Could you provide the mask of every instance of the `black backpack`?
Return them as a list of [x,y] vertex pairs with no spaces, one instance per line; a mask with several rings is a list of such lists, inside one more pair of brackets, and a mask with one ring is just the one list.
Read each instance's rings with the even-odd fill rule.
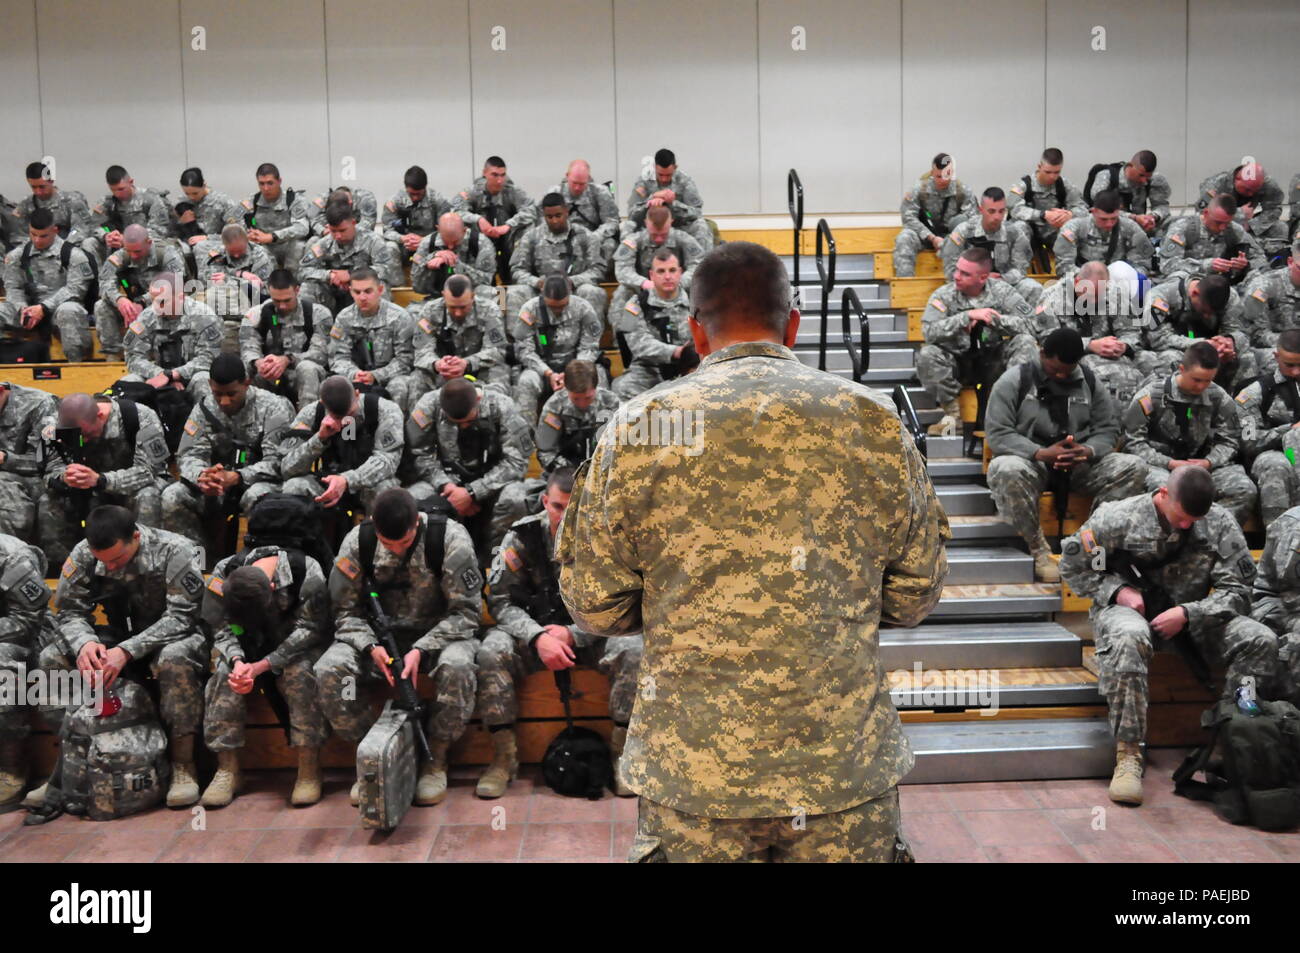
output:
[[1119,185],[1119,170],[1126,164],[1120,161],[1113,163],[1097,163],[1090,168],[1082,191],[1083,198],[1090,208],[1093,204],[1093,189],[1097,176],[1104,171],[1109,171],[1110,189],[1118,191]]
[[[426,565],[431,575],[440,583],[445,552],[445,536],[448,514],[432,504],[420,500],[417,505],[420,512],[426,513],[427,521],[425,529],[422,533]],[[358,555],[364,577],[373,583],[374,577],[374,559],[378,544],[377,532],[371,519],[367,519],[360,524],[358,543],[359,547]],[[377,589],[388,588],[375,583]],[[414,547],[407,551],[408,558]]]
[[[98,274],[99,268],[95,256],[83,250],[87,258],[92,272],[91,278],[79,303],[91,313],[99,296]],[[71,254],[75,247],[65,240],[60,250],[60,266],[66,277],[70,265]],[[20,262],[20,267],[25,275],[28,271],[33,251],[32,243],[28,241],[24,246]]]
[[188,393],[169,386],[158,389],[147,383],[119,380],[103,393],[109,397],[145,405],[156,412],[163,428],[166,442],[170,454],[175,454],[183,435],[185,425],[193,408],[194,400]]
[[244,549],[249,550],[262,546],[274,546],[292,553],[296,550],[316,560],[327,574],[333,562],[333,551],[326,541],[322,523],[322,506],[311,499],[282,493],[268,493],[256,501],[250,510],[244,540]]
[[553,673],[565,711],[567,727],[556,736],[547,748],[542,762],[543,776],[548,786],[561,795],[598,800],[613,783],[613,767],[609,748],[605,740],[593,729],[574,726],[570,711],[571,685],[571,672],[567,668]]

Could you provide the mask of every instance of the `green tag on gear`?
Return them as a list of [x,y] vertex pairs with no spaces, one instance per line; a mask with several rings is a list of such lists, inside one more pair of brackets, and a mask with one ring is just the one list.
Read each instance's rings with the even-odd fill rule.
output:
[[1285,448],[1285,455],[1293,467],[1296,463],[1296,452],[1294,448]]
[[547,337],[544,333],[539,333],[538,336],[539,344],[542,346],[547,346],[548,342]]

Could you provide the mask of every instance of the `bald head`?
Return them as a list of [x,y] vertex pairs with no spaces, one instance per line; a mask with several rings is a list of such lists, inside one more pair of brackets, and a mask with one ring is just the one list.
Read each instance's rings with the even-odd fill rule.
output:
[[582,195],[590,183],[591,173],[588,161],[581,159],[575,159],[569,165],[565,177],[571,195],[575,197]]
[[1108,267],[1103,263],[1099,261],[1089,261],[1080,267],[1076,277],[1080,280],[1089,281],[1098,281],[1107,279],[1109,275]]
[[150,243],[150,237],[146,228],[139,224],[131,224],[124,229],[122,233],[122,237],[125,244],[130,245],[140,245]]
[[60,427],[77,427],[96,421],[98,412],[97,401],[89,395],[84,393],[73,393],[66,396],[60,401],[57,420]]
[[1261,164],[1257,162],[1250,162],[1244,164],[1237,169],[1234,179],[1234,189],[1244,195],[1253,195],[1262,187],[1265,181],[1266,172]]
[[445,246],[451,247],[457,245],[465,232],[465,225],[459,215],[454,212],[448,212],[439,217],[438,224],[438,232]]

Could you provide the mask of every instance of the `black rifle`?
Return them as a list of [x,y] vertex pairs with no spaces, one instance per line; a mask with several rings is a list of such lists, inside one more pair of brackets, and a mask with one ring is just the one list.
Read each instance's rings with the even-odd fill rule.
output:
[[120,205],[114,197],[106,203],[106,209],[105,216],[108,224],[105,226],[101,226],[105,234],[115,231],[120,233],[126,228]]
[[[1038,387],[1038,401],[1047,407],[1056,432],[1048,443],[1053,444],[1060,442],[1070,435],[1068,408],[1068,394],[1054,392],[1046,381]],[[1053,495],[1054,503],[1054,512],[1058,525],[1058,537],[1064,537],[1070,490],[1071,470],[1048,465],[1048,482],[1047,487]]]
[[1013,336],[1014,332],[981,322],[969,332],[969,349],[958,357],[958,379],[962,381],[972,381],[977,393],[977,410],[975,422],[964,424],[964,455],[972,457],[980,456],[975,449],[976,433],[983,430],[987,404],[992,387],[1000,373],[1001,361],[1001,348],[1004,341]]
[[179,221],[179,217],[185,213],[194,211],[194,205],[189,202],[182,202],[174,206],[175,217],[172,224],[177,236],[188,244],[188,239],[195,237],[205,237],[206,233],[198,220],[186,223]]
[[[268,670],[254,679],[254,688],[264,694],[285,734],[286,742],[292,746],[291,721],[289,708],[272,671]],[[245,661],[250,663],[262,660],[269,652],[271,648],[259,625],[257,633],[253,633],[236,624],[229,624],[229,628],[238,641]]]
[[572,626],[573,620],[561,598],[559,584],[548,553],[543,526],[539,520],[515,525],[514,531],[522,542],[529,567],[531,586],[518,585],[512,586],[509,593],[512,602],[524,608],[535,622],[543,626],[553,625]]
[[[353,363],[360,371],[373,372],[376,368],[373,352],[374,348],[373,341],[366,336],[357,339],[352,346],[350,355]],[[371,384],[352,383],[356,390],[362,394],[375,393],[382,397],[388,398],[389,394],[384,385],[377,381]]]
[[179,334],[167,336],[157,344],[158,362],[166,371],[179,367],[185,363],[183,335]]
[[117,274],[117,280],[124,296],[135,303],[143,303],[146,296],[146,284],[142,281],[137,267],[128,265],[118,269]]
[[[1172,561],[1181,553],[1184,544],[1180,544],[1160,561],[1142,568],[1133,558],[1131,554],[1121,551],[1113,555],[1107,553],[1107,569],[1122,578],[1127,586],[1136,590],[1142,596],[1144,608],[1143,615],[1148,622],[1174,606],[1167,593],[1147,576]],[[1180,632],[1168,641],[1172,649],[1183,658],[1195,678],[1208,690],[1213,690],[1213,683],[1208,666],[1190,636],[1188,629],[1185,625]]]
[[458,459],[454,459],[445,454],[441,454],[439,461],[443,469],[456,477],[464,484],[480,478],[494,465],[499,456],[499,447],[494,432],[480,421],[476,421],[465,428],[458,429],[457,440]]
[[435,353],[439,358],[447,356],[458,356],[454,336],[454,332],[450,320],[444,320],[435,337]]
[[[86,466],[86,454],[84,437],[79,427],[57,427],[54,432],[53,440],[43,441],[46,448],[60,458],[65,466],[76,464]],[[60,492],[67,492],[72,502],[72,514],[75,518],[78,526],[84,530],[86,520],[93,503],[94,490],[69,487],[65,482],[59,481]]]
[[566,427],[563,438],[560,443],[559,449],[561,454],[576,465],[586,461],[593,453],[597,433],[604,424],[598,423],[592,423],[583,426],[570,428]]
[[398,697],[394,707],[412,713],[411,722],[419,751],[427,761],[433,759],[423,722],[425,707],[419,697],[414,678],[403,678],[404,659],[380,602],[378,588],[368,575],[365,580],[368,603],[374,628],[380,644],[389,657],[389,669],[396,684]]

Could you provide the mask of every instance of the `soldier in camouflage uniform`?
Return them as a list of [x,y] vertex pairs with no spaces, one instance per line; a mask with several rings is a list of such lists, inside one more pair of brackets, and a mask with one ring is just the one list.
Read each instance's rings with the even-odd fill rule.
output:
[[448,280],[440,294],[411,309],[415,320],[413,388],[416,394],[438,389],[449,380],[468,376],[487,386],[495,386],[504,393],[509,394],[509,375],[505,363],[506,341],[501,313],[495,304],[475,295],[470,279],[462,275],[454,275]]
[[1137,358],[1138,367],[1147,375],[1165,375],[1177,366],[1186,348],[1195,339],[1207,339],[1219,353],[1220,362],[1217,383],[1231,394],[1238,391],[1257,375],[1257,361],[1243,319],[1244,311],[1239,297],[1222,275],[1191,274],[1175,276],[1148,290],[1146,299],[1149,312],[1144,318],[1143,347]]
[[391,300],[389,288],[401,282],[400,268],[395,265],[382,238],[372,231],[363,231],[358,228],[354,210],[347,206],[331,204],[325,215],[329,234],[313,242],[303,255],[299,272],[302,282],[302,295],[326,308],[334,315],[353,304],[349,292],[351,272],[372,269],[383,283],[382,293],[385,298]]
[[535,442],[539,463],[545,475],[563,467],[577,468],[589,457],[601,432],[620,404],[618,396],[610,390],[599,386],[595,366],[585,361],[573,360],[564,369],[564,389],[553,394],[543,407],[535,432]]
[[[199,609],[204,587],[201,550],[193,542],[170,532],[136,524],[129,509],[103,505],[90,513],[86,527],[87,538],[78,543],[62,567],[54,601],[59,637],[40,653],[42,669],[68,669],[74,665],[84,673],[101,670],[107,679],[115,679],[126,665],[148,666],[160,689],[160,714],[171,741],[172,775],[166,802],[169,807],[189,806],[200,798],[194,765],[194,740],[203,720],[203,682],[208,670],[210,643],[200,627]],[[97,627],[94,617],[97,604],[105,605],[109,627]]]
[[48,392],[0,381],[0,534],[15,536],[29,542],[36,542],[35,530],[37,503],[42,493],[41,476],[42,461],[41,434],[44,421],[56,413],[58,401]]
[[1060,228],[1073,218],[1087,215],[1087,208],[1079,189],[1062,176],[1063,154],[1058,148],[1048,148],[1043,152],[1035,170],[1010,187],[1007,193],[1007,209],[1009,217],[1029,230],[1032,254],[1038,258],[1039,272],[1050,273],[1047,252],[1052,249]]
[[1160,271],[1166,278],[1181,274],[1206,273],[1220,273],[1237,282],[1267,270],[1268,261],[1255,238],[1233,219],[1236,209],[1235,200],[1229,195],[1220,195],[1212,199],[1207,207],[1197,214],[1189,215],[1171,221],[1158,251]]
[[1294,700],[1300,692],[1300,506],[1286,511],[1268,525],[1265,546],[1254,582],[1251,618],[1267,626],[1278,635],[1278,676],[1272,697]]
[[[57,413],[41,423],[44,491],[36,503],[40,541],[51,566],[62,562],[83,535],[83,522],[89,507],[109,502],[129,508],[142,525],[161,526],[161,495],[170,478],[167,469],[168,449],[161,424],[155,412],[146,406],[101,396],[70,394],[60,402]],[[80,437],[72,432],[71,439],[80,445],[70,452],[61,445],[59,429],[80,430]],[[81,454],[83,462],[75,463],[71,454]]]
[[90,211],[84,195],[81,191],[60,189],[55,186],[49,167],[40,161],[27,164],[25,173],[32,194],[19,203],[13,213],[22,226],[28,226],[31,213],[38,208],[47,209],[52,214],[60,238],[70,242],[79,247],[88,238],[94,237],[98,232],[91,220]]
[[307,246],[306,239],[312,234],[308,211],[309,202],[302,193],[283,189],[279,169],[273,163],[263,163],[256,171],[258,191],[233,209],[227,223],[242,224],[248,231],[250,241],[263,247],[271,256],[277,267],[288,269],[297,274]]
[[939,288],[931,297],[922,318],[925,343],[917,358],[918,379],[944,410],[942,419],[928,429],[933,434],[951,432],[960,422],[958,396],[963,383],[973,384],[971,377],[977,370],[991,382],[1008,366],[1036,359],[1037,351],[1031,308],[1009,283],[990,277],[993,259],[986,249],[975,247],[962,252],[956,262],[953,280]]
[[514,725],[518,716],[517,682],[532,672],[569,669],[579,664],[598,669],[610,678],[609,712],[613,723],[611,750],[617,795],[632,796],[634,792],[620,780],[618,769],[637,693],[637,674],[642,654],[642,636],[638,633],[598,640],[574,623],[560,597],[553,539],[572,494],[574,471],[566,466],[551,474],[542,497],[543,511],[517,521],[506,535],[490,572],[487,605],[495,624],[484,633],[476,657],[478,672],[478,712],[491,733],[495,757],[481,776],[475,791],[480,798],[500,798],[519,770]]
[[1059,232],[1054,248],[1057,274],[1063,277],[1072,273],[1087,262],[1096,261],[1108,265],[1116,261],[1125,261],[1142,273],[1151,274],[1154,270],[1153,256],[1154,250],[1147,235],[1133,219],[1121,216],[1119,195],[1114,190],[1095,194],[1090,213],[1069,222]]
[[944,264],[945,279],[951,281],[958,256],[968,247],[981,247],[989,251],[993,257],[993,271],[991,276],[1009,283],[1032,306],[1041,294],[1042,286],[1035,280],[1027,277],[1032,255],[1027,229],[1014,222],[1006,223],[1006,195],[999,187],[989,187],[982,195],[979,203],[978,214],[958,224],[949,232],[940,251]]
[[411,281],[413,290],[431,296],[439,293],[453,275],[463,275],[473,283],[476,293],[485,298],[495,301],[497,293],[495,285],[496,273],[496,246],[477,229],[468,230],[460,216],[453,212],[447,212],[439,219],[436,232],[422,239],[411,259]]
[[1242,297],[1245,323],[1262,370],[1268,368],[1272,350],[1276,345],[1278,335],[1284,330],[1300,327],[1300,241],[1292,249],[1286,268],[1269,271],[1252,277],[1245,286]]
[[1092,196],[1108,190],[1118,191],[1124,216],[1132,219],[1149,235],[1153,236],[1167,224],[1171,214],[1170,207],[1171,189],[1165,175],[1155,172],[1158,158],[1149,150],[1140,150],[1126,163],[1116,163],[1100,170],[1093,181]]
[[266,298],[267,283],[275,264],[264,247],[249,242],[243,225],[231,224],[221,230],[219,244],[206,246],[198,251],[198,278],[207,285],[206,303],[223,321],[224,330],[222,350],[237,351],[241,321],[254,305],[260,305]]
[[1227,666],[1224,696],[1230,699],[1245,678],[1254,678],[1262,689],[1276,673],[1278,640],[1268,628],[1248,617],[1255,566],[1240,529],[1226,510],[1212,503],[1214,488],[1209,474],[1195,466],[1177,470],[1165,488],[1099,507],[1062,547],[1061,572],[1074,593],[1092,599],[1091,614],[1099,673],[1098,689],[1108,702],[1111,727],[1117,742],[1116,764],[1109,792],[1112,801],[1141,804],[1142,744],[1146,736],[1149,693],[1148,667],[1156,642],[1178,638],[1191,641],[1182,651],[1195,651],[1204,662]]
[[[478,644],[475,638],[481,615],[483,582],[469,535],[457,522],[419,512],[409,493],[397,488],[385,491],[376,502],[374,520],[353,529],[343,541],[330,575],[329,590],[336,622],[335,639],[315,665],[323,708],[335,732],[351,742],[361,741],[376,719],[361,685],[393,684],[387,655],[373,629],[366,593],[375,589],[402,656],[395,661],[410,678],[421,672],[431,677],[435,693],[426,730],[433,758],[422,764],[414,803],[426,806],[438,803],[446,796],[448,748],[464,731],[473,713],[476,689],[474,657]],[[436,579],[429,562],[438,529],[442,534],[442,570]],[[362,533],[374,534],[373,562],[367,567],[361,547]],[[351,801],[358,804],[359,783],[352,788]]]
[[353,304],[339,311],[330,329],[327,356],[329,373],[346,377],[363,392],[378,387],[406,414],[414,400],[412,373],[414,369],[413,322],[409,313],[386,297],[387,289],[374,269],[363,268],[352,271],[350,286]]
[[[700,267],[693,293],[707,347],[698,371],[673,386],[650,391],[622,406],[581,471],[556,541],[562,597],[578,628],[600,638],[644,631],[639,690],[621,761],[621,779],[642,798],[631,860],[894,861],[907,854],[899,832],[896,784],[914,764],[883,676],[876,624],[916,625],[938,601],[947,567],[943,546],[950,533],[921,459],[888,400],[871,390],[801,364],[791,350],[797,331],[784,265],[769,250],[737,241],[716,248]],[[695,444],[645,438],[645,420],[689,413],[703,428]]]
[[[604,355],[599,344],[604,329],[601,319],[584,299],[571,295],[567,280],[559,275],[547,277],[539,295],[525,303],[509,326],[517,359],[522,368],[514,390],[515,402],[530,428],[535,425],[540,407],[551,394],[563,386],[563,368],[571,360],[577,358],[595,363]],[[607,377],[602,373],[602,383],[607,383]]]
[[649,208],[664,207],[670,210],[678,230],[689,234],[700,246],[703,253],[713,248],[713,234],[703,214],[703,202],[694,180],[678,169],[674,153],[667,149],[660,149],[655,153],[653,174],[644,174],[634,185],[627,202],[627,220],[622,227],[622,234],[625,238],[635,230],[646,227],[646,219]]
[[313,667],[328,643],[331,620],[325,570],[312,557],[271,546],[260,546],[218,562],[204,594],[202,617],[213,637],[214,670],[206,688],[204,726],[205,744],[218,755],[218,770],[200,798],[205,807],[225,806],[237,795],[240,785],[239,751],[244,747],[248,697],[259,678],[272,681],[287,711],[289,743],[298,753],[298,770],[290,801],[295,807],[317,803],[321,796],[319,750],[326,737],[326,723]]
[[1123,283],[1110,281],[1108,268],[1100,262],[1089,262],[1046,288],[1034,311],[1038,326],[1038,336],[1041,340],[1058,327],[1066,327],[1080,333],[1086,352],[1081,362],[1105,385],[1120,408],[1126,407],[1144,376],[1134,361],[1142,341],[1138,325],[1139,312],[1131,294]]
[[325,212],[329,204],[336,204],[353,209],[357,223],[357,230],[361,232],[374,233],[378,218],[378,201],[374,193],[367,189],[341,186],[321,194],[307,204],[308,219],[314,236],[323,237],[328,234],[328,223]]
[[299,297],[299,280],[287,269],[275,269],[268,278],[267,289],[270,300],[249,311],[240,327],[239,336],[241,358],[248,364],[254,385],[291,398],[299,410],[317,400],[328,360],[329,333],[332,323],[328,310]]
[[505,162],[499,156],[490,156],[485,162],[482,175],[466,190],[460,192],[452,198],[452,209],[460,215],[468,228],[478,228],[483,235],[492,240],[497,252],[497,271],[503,283],[510,284],[509,262],[511,251],[518,236],[524,229],[537,221],[538,211],[534,202],[508,177]]
[[654,254],[661,248],[672,249],[683,271],[680,285],[689,292],[695,269],[704,255],[701,247],[690,235],[675,228],[669,211],[655,208],[648,213],[646,227],[623,239],[616,250],[614,260],[614,273],[619,284],[610,303],[609,313],[617,315],[639,291],[652,289],[650,270]]
[[237,520],[240,514],[247,516],[258,499],[280,489],[280,464],[284,435],[296,416],[290,401],[266,390],[252,388],[245,365],[235,354],[224,354],[214,361],[209,380],[210,394],[198,399],[186,422],[176,456],[181,481],[168,485],[162,496],[163,527],[197,542],[213,543],[214,517],[223,527],[227,520]]
[[127,240],[125,233],[128,226],[135,224],[146,228],[149,237],[155,242],[177,248],[170,239],[171,229],[170,213],[160,194],[153,190],[138,188],[123,166],[114,165],[107,169],[105,178],[111,192],[92,208],[90,217],[95,233],[82,242],[83,249],[93,256],[97,262],[104,262],[110,254],[123,248]]
[[386,202],[381,212],[384,238],[388,243],[392,260],[400,265],[408,263],[424,238],[432,235],[436,230],[441,217],[451,211],[451,205],[437,190],[429,188],[427,174],[421,166],[412,166],[404,173],[404,188]]
[[185,196],[185,201],[177,205],[175,211],[176,216],[172,221],[172,233],[183,247],[192,248],[205,243],[219,243],[222,239],[222,230],[229,220],[236,215],[237,203],[225,193],[211,189],[205,182],[201,169],[192,166],[183,172],[180,179],[181,189]]
[[161,274],[183,274],[185,267],[183,258],[173,245],[155,242],[142,226],[130,225],[124,231],[125,245],[101,261],[98,283],[101,298],[94,305],[95,323],[104,357],[120,360],[122,356],[124,329],[135,321],[149,304],[148,289],[152,281]]
[[1199,188],[1200,195],[1196,208],[1203,211],[1217,195],[1230,195],[1237,205],[1235,219],[1259,244],[1267,256],[1284,251],[1289,243],[1286,226],[1280,219],[1285,198],[1281,188],[1258,162],[1250,162],[1238,166],[1232,170],[1214,174],[1202,181]]
[[1242,448],[1245,458],[1250,464],[1250,474],[1258,488],[1262,520],[1266,528],[1285,511],[1300,503],[1300,478],[1285,453],[1293,431],[1300,426],[1300,329],[1292,328],[1279,335],[1273,369],[1242,389],[1236,399],[1242,424]]
[[524,302],[541,291],[544,278],[553,275],[561,275],[568,278],[574,292],[590,305],[603,323],[610,299],[600,284],[605,270],[605,262],[600,256],[598,239],[582,226],[570,223],[567,204],[558,193],[549,193],[543,198],[541,206],[542,221],[523,232],[516,244],[511,257],[511,274],[515,283],[507,289],[506,319],[508,323],[516,317]]
[[0,676],[7,681],[11,691],[0,695],[0,809],[19,801],[27,779],[29,766],[25,748],[30,729],[27,707],[18,705],[11,690],[26,681],[29,663],[35,661],[39,635],[47,622],[46,606],[51,595],[45,583],[46,561],[39,549],[11,535],[0,534],[0,657]]
[[531,434],[514,403],[495,389],[478,387],[463,378],[449,381],[441,388],[422,396],[407,422],[406,437],[414,480],[407,485],[416,500],[446,501],[439,504],[466,525],[478,551],[481,566],[487,566],[508,527],[525,514],[526,494],[522,481],[534,448]]
[[1189,346],[1175,374],[1152,378],[1139,388],[1122,419],[1127,451],[1143,459],[1149,467],[1145,488],[1148,492],[1166,484],[1172,472],[1186,466],[1197,466],[1210,471],[1217,501],[1243,525],[1256,507],[1257,490],[1239,461],[1242,428],[1236,402],[1214,381],[1219,362],[1217,350],[1208,342],[1198,341]]
[[[6,298],[0,305],[0,329],[8,336],[20,337],[22,332],[40,328],[44,333],[55,332],[61,340],[66,358],[71,361],[85,361],[91,358],[93,348],[85,299],[96,277],[90,258],[78,248],[69,245],[58,236],[53,217],[48,209],[35,209],[28,218],[29,240],[15,248],[5,257],[3,277]],[[62,263],[67,255],[67,269]]]
[[662,247],[655,252],[650,269],[651,290],[642,289],[614,317],[612,321],[621,350],[625,348],[625,371],[613,381],[612,390],[619,399],[627,400],[669,379],[674,379],[698,366],[699,360],[689,329],[690,301],[680,284],[682,273],[677,257],[670,249]]
[[394,402],[373,393],[363,395],[345,378],[335,375],[322,382],[319,401],[302,408],[288,430],[280,470],[287,494],[312,498],[328,508],[340,505],[351,511],[353,502],[369,512],[379,491],[397,485],[396,475],[403,448],[403,414]]
[[619,213],[613,193],[607,185],[592,186],[592,176],[589,164],[585,160],[575,159],[569,164],[563,181],[553,191],[561,195],[568,208],[571,221],[582,226],[595,235],[599,243],[601,259],[608,265],[612,262],[613,253],[619,237]]
[[1046,489],[1054,493],[1080,493],[1092,497],[1094,506],[1142,491],[1148,467],[1139,457],[1114,452],[1119,438],[1119,413],[1108,391],[1089,370],[1079,365],[1085,349],[1077,331],[1060,327],[1046,336],[1038,360],[1010,368],[993,386],[986,411],[986,441],[992,454],[986,478],[999,513],[1025,540],[1034,559],[1035,577],[1040,582],[1059,582],[1059,575],[1040,522],[1039,497]]
[[153,279],[148,289],[152,302],[129,327],[125,343],[127,373],[122,380],[147,382],[156,388],[171,386],[186,390],[190,397],[197,400],[208,392],[208,368],[220,351],[223,332],[220,320],[206,304],[184,296],[180,275],[163,273]]
[[896,238],[893,253],[894,274],[899,277],[915,276],[916,256],[923,249],[938,252],[950,231],[977,211],[974,196],[955,176],[955,169],[951,156],[941,152],[932,162],[932,167],[904,194],[900,209],[902,228]]

